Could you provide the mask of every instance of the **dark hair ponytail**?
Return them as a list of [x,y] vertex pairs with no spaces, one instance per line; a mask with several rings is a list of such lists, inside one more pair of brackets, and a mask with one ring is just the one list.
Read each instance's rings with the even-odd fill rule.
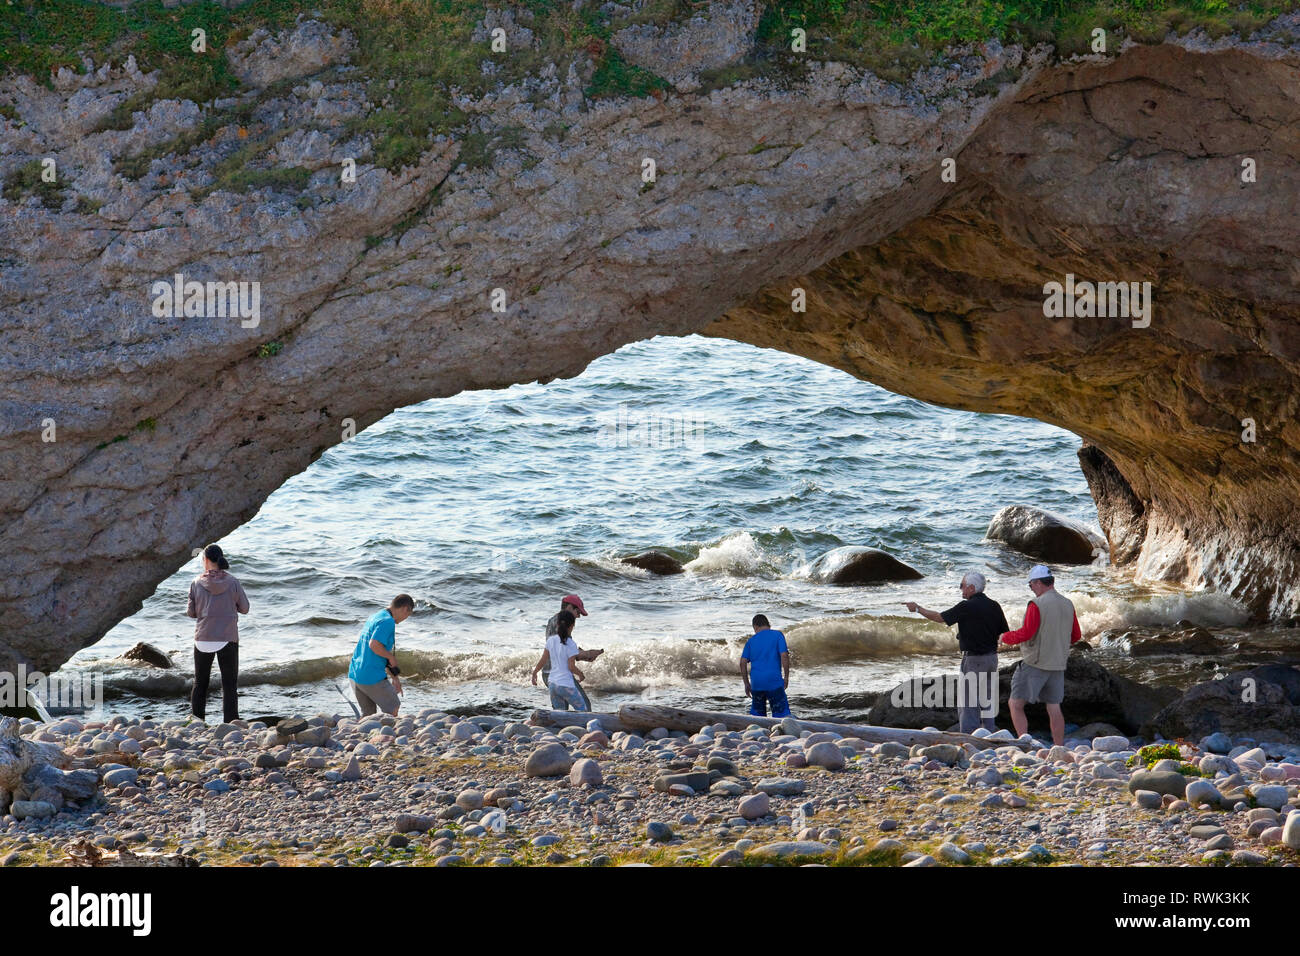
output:
[[557,631],[562,644],[569,640],[571,630],[576,621],[575,615],[568,611],[560,611],[556,617]]
[[203,553],[205,558],[217,564],[219,568],[224,571],[228,569],[230,565],[219,545],[215,544],[210,544],[205,548]]

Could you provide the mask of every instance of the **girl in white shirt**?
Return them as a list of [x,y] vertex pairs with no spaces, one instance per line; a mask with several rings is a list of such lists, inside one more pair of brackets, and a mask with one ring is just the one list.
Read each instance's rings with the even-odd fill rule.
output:
[[576,681],[585,679],[585,675],[576,666],[576,656],[579,652],[576,643],[570,636],[576,619],[570,611],[562,611],[556,616],[557,633],[547,638],[546,647],[532,672],[532,684],[536,685],[538,672],[549,667],[548,684],[553,709],[583,711],[585,706]]

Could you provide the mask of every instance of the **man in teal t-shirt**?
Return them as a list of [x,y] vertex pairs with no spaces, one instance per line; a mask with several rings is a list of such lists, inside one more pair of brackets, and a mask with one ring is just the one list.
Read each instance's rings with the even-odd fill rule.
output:
[[754,617],[752,623],[754,634],[747,642],[742,653],[740,667],[746,693],[751,697],[750,714],[766,717],[768,703],[772,708],[772,716],[778,718],[791,716],[786,691],[789,680],[789,654],[784,635],[779,631],[772,629],[765,615],[759,614]]
[[[387,608],[377,612],[368,619],[359,638],[350,663],[349,676],[362,716],[368,716],[379,710],[395,716],[400,706],[399,696],[402,692],[395,652],[395,626],[410,616],[415,605],[410,595],[398,594]],[[387,678],[388,672],[392,674],[392,683]]]

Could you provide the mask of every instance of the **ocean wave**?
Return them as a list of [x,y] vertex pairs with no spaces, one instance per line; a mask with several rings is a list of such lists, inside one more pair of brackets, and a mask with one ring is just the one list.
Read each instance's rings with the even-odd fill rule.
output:
[[805,664],[815,665],[925,654],[943,655],[956,653],[955,631],[922,619],[891,616],[854,615],[846,617],[816,619],[793,626],[786,632],[791,654]]
[[721,573],[739,576],[756,575],[763,571],[777,572],[778,570],[769,557],[759,546],[752,535],[747,531],[729,535],[716,544],[702,547],[697,557],[684,565],[688,571],[699,573]]
[[[583,665],[588,675],[587,686],[595,691],[638,693],[654,687],[712,678],[738,676],[739,658],[747,635],[738,634],[731,637],[610,642],[598,661]],[[803,668],[856,660],[866,660],[920,654],[953,653],[955,646],[949,631],[927,622],[897,618],[863,616],[812,621],[790,627],[787,637],[794,667]],[[480,681],[527,684],[540,651],[504,651],[498,654],[474,652],[456,653],[407,648],[397,652],[399,665],[408,681],[453,684]],[[130,695],[147,698],[186,696],[192,684],[192,670],[183,664],[175,669],[148,668],[112,659],[88,662],[75,670],[102,676],[106,697]],[[240,671],[240,687],[263,685],[289,687],[346,679],[350,654],[250,666]]]
[[1250,615],[1247,609],[1229,595],[1211,591],[1163,593],[1129,598],[1066,593],[1074,603],[1081,628],[1086,636],[1105,630],[1128,627],[1166,627],[1184,621],[1208,627],[1238,627],[1248,622]]

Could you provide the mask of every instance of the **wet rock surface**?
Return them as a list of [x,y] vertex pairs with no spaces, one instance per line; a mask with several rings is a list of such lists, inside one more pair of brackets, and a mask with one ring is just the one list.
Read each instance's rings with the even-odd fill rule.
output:
[[1084,526],[1055,514],[1031,507],[1018,505],[1003,508],[992,519],[986,533],[988,539],[1002,542],[1017,551],[1050,563],[1088,564],[1107,549],[1105,540]]

